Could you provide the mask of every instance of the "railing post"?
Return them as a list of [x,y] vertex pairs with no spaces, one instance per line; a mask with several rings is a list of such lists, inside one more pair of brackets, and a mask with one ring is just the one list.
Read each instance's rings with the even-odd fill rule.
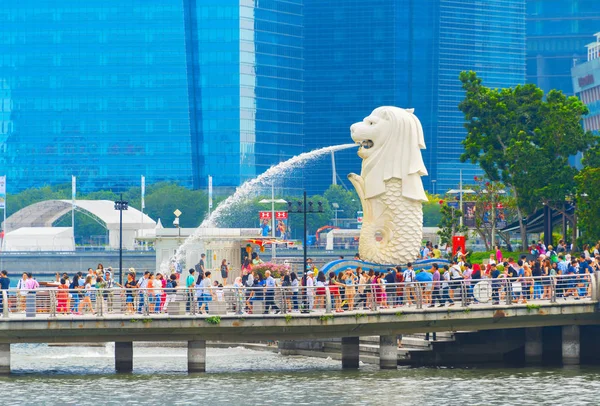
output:
[[[550,277],[551,297],[551,303],[556,303],[557,301],[557,288],[558,284],[557,283],[557,279],[561,276],[557,276],[555,277]],[[543,282],[542,285],[543,287]]]
[[416,300],[416,308],[418,309],[422,309],[423,305],[423,300],[422,287],[420,282],[412,282],[415,284]]
[[8,294],[7,290],[3,290],[1,291],[3,302],[3,316],[5,319],[8,318],[10,313],[9,308]]
[[507,305],[511,305],[512,303],[512,290],[513,292],[512,285],[512,281],[510,278],[506,278],[505,281],[506,282],[505,287],[505,304]]
[[287,312],[287,291],[288,287],[280,287],[279,290],[280,291],[281,303],[282,306],[279,307],[281,311],[282,314],[286,314]]
[[461,287],[461,307],[467,307],[468,305],[467,290],[468,292],[466,285],[467,281],[463,279],[463,280],[460,281]]
[[144,300],[143,315],[145,316],[149,316],[149,307],[148,298],[148,294],[146,290],[144,290],[142,294],[143,294]]
[[599,300],[600,295],[599,288],[600,284],[598,283],[600,278],[600,272],[597,271],[590,275],[590,280],[592,296],[592,300],[597,301]]
[[332,311],[332,303],[330,291],[329,286],[325,286],[325,291],[326,307],[325,312],[327,313],[331,313]]
[[57,298],[56,291],[52,290],[49,291],[50,305],[50,317],[56,317],[57,309]]

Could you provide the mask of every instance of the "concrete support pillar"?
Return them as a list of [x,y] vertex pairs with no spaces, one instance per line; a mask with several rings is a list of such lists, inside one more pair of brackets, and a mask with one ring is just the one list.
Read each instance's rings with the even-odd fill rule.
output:
[[359,337],[343,337],[341,347],[342,351],[342,369],[359,369]]
[[206,340],[196,340],[194,341],[188,341],[188,373],[206,372]]
[[541,364],[542,362],[543,351],[542,328],[540,327],[536,327],[532,328],[525,328],[525,360],[526,364],[532,365]]
[[0,344],[0,375],[6,375],[10,374],[10,344]]
[[562,355],[563,365],[580,365],[580,327],[575,325],[571,325],[569,326],[562,326]]
[[379,357],[380,355],[380,369],[397,369],[398,361],[397,362],[398,356],[396,336],[380,336]]
[[133,342],[115,342],[115,368],[118,373],[131,373],[133,370]]

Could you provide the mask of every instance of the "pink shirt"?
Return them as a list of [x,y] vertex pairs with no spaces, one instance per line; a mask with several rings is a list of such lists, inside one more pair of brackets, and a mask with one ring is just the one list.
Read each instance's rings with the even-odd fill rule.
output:
[[31,278],[30,278],[25,281],[25,288],[28,289],[35,289],[39,288],[39,284],[35,279]]

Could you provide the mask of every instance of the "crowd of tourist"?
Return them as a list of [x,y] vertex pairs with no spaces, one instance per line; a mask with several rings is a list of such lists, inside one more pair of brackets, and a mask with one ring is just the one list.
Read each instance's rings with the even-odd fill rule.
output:
[[[454,306],[456,302],[526,303],[530,300],[589,297],[591,293],[591,273],[600,270],[600,244],[593,247],[586,246],[578,257],[569,253],[562,240],[556,248],[533,242],[530,248],[530,255],[504,259],[499,247],[485,263],[469,263],[467,253],[458,252],[452,261],[441,260],[442,252],[437,245],[425,244],[421,253],[423,258],[440,260],[431,262],[426,269],[415,270],[412,264],[377,271],[360,266],[326,274],[317,268],[309,258],[307,270],[299,274],[289,271],[274,275],[269,270],[259,271],[262,260],[257,252],[242,261],[241,276],[234,277],[231,285],[226,284],[231,271],[229,263],[224,258],[220,265],[220,281],[213,280],[211,271],[205,269],[204,253],[197,265],[189,270],[185,280],[180,280],[181,272],[174,272],[169,275],[147,271],[140,275],[132,268],[126,273],[124,284],[115,282],[112,268],[104,269],[102,264],[71,276],[65,274],[59,275],[48,285],[56,287],[56,312],[63,314],[94,314],[98,311],[112,311],[117,304],[126,314],[167,312],[170,304],[176,300],[178,292],[185,298],[187,312],[207,313],[212,302],[227,302],[228,309],[238,313],[307,312],[323,309],[330,305],[334,312],[419,305],[425,307]],[[23,273],[16,285],[16,311],[25,311],[27,295],[40,286],[31,273]],[[6,270],[0,273],[0,289],[9,289],[10,281]],[[0,294],[0,315],[4,305]]]

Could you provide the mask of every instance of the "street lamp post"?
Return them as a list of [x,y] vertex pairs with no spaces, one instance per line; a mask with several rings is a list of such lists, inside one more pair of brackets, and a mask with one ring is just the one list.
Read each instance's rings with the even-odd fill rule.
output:
[[122,240],[123,232],[122,228],[123,222],[123,213],[122,215],[123,210],[128,210],[128,201],[124,201],[121,193],[119,200],[114,202],[114,209],[119,211],[119,217],[120,217],[119,221],[120,225],[119,232],[119,279],[121,286],[123,283],[123,279],[122,258]]
[[338,212],[343,212],[344,210],[338,208],[340,207],[339,204],[334,202],[333,204],[332,202],[332,206],[334,209],[335,215],[334,222],[334,226],[338,227]]
[[323,206],[321,201],[317,203],[318,206],[315,210],[313,202],[308,202],[307,206],[307,195],[305,190],[303,196],[303,202],[298,201],[295,210],[292,203],[288,201],[288,212],[291,214],[298,214],[302,213],[304,222],[303,241],[303,263],[304,265],[303,272],[306,272],[307,268],[307,214],[314,214],[323,213]]
[[180,239],[181,235],[180,229],[181,230],[180,226],[180,222],[179,217],[181,216],[182,212],[178,209],[177,208],[174,212],[174,214],[176,217],[174,221],[173,220],[173,225],[177,227],[178,231],[178,240]]

